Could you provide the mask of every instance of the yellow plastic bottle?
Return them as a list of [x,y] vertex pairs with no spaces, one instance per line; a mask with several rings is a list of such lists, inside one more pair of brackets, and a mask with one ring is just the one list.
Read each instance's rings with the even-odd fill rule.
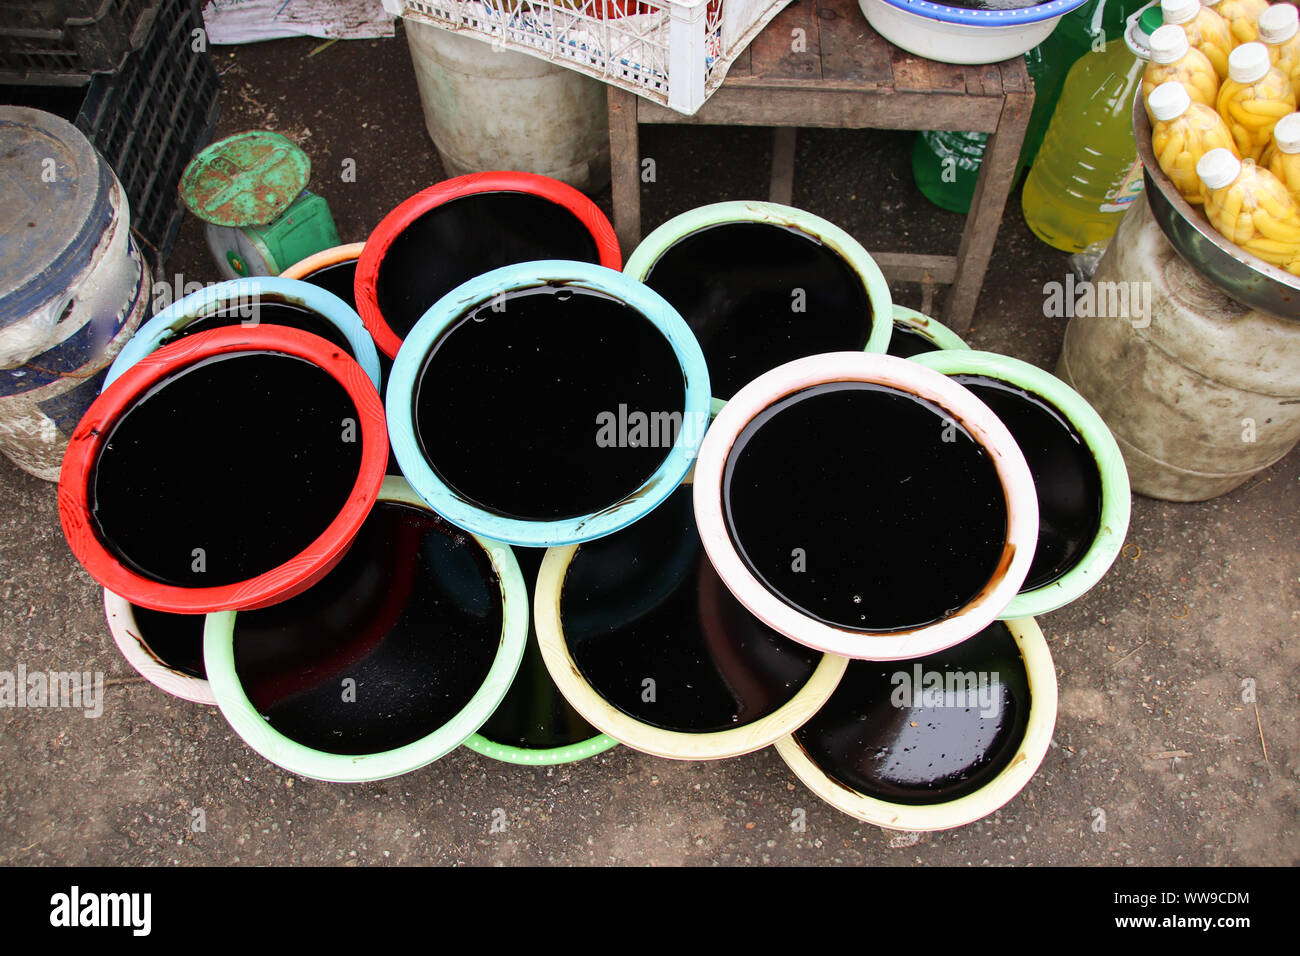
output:
[[1272,64],[1289,77],[1294,92],[1300,100],[1300,15],[1295,7],[1288,3],[1276,3],[1259,17],[1259,40],[1267,46]]
[[1203,5],[1217,13],[1224,19],[1236,44],[1256,41],[1258,37],[1258,18],[1269,6],[1268,0],[1202,0]]
[[1258,161],[1271,141],[1273,128],[1281,118],[1296,110],[1297,100],[1287,76],[1271,65],[1267,48],[1261,42],[1242,44],[1233,50],[1230,59],[1230,77],[1221,85],[1216,108],[1228,125],[1242,158]]
[[1108,239],[1133,201],[1141,194],[1144,179],[1133,136],[1131,113],[1133,98],[1138,93],[1151,35],[1159,24],[1159,11],[1151,7],[1137,25],[1131,24],[1127,43],[1110,42],[1078,59],[1069,71],[1042,145],[1027,178],[1021,195],[1024,220],[1039,239],[1060,250],[1076,253],[1091,243]]
[[1215,11],[1202,6],[1200,0],[1160,0],[1164,23],[1178,25],[1183,28],[1192,47],[1199,49],[1211,62],[1221,83],[1228,77],[1228,57],[1235,44],[1226,21]]
[[1169,80],[1157,88],[1148,100],[1148,106],[1156,120],[1152,133],[1152,147],[1160,167],[1187,201],[1195,205],[1203,202],[1201,182],[1196,171],[1200,158],[1212,149],[1225,148],[1236,154],[1232,136],[1223,120],[1213,108],[1192,100],[1184,85],[1175,80]]
[[1277,177],[1249,160],[1239,160],[1227,149],[1215,149],[1204,155],[1198,164],[1197,171],[1204,188],[1206,216],[1217,231],[1246,251],[1272,264],[1294,272],[1300,268],[1300,208]]
[[[1203,53],[1191,47],[1185,32],[1179,26],[1170,24],[1159,27],[1150,37],[1150,59],[1145,68],[1142,81],[1142,97],[1147,103],[1154,90],[1166,81],[1174,80],[1182,84],[1193,101],[1215,109],[1220,84],[1213,66]],[[1154,120],[1148,107],[1148,115]]]
[[1260,163],[1281,180],[1293,198],[1300,204],[1300,113],[1293,113],[1279,121],[1273,132],[1273,142],[1262,159]]

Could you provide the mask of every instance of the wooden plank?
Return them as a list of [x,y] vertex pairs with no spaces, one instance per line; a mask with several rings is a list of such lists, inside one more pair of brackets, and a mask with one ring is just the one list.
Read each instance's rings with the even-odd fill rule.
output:
[[854,0],[816,0],[816,13],[819,24],[822,78],[829,83],[854,86],[865,89],[890,88],[894,83],[891,61],[890,46],[866,21]]
[[891,66],[894,78],[894,89],[899,91],[920,90],[929,89],[929,76],[923,59],[913,56],[898,48],[890,46]]
[[755,78],[781,80],[819,81],[822,76],[821,72],[818,27],[812,0],[796,0],[779,13],[759,34],[750,45],[751,61],[750,75]]
[[876,252],[870,254],[888,280],[900,282],[918,282],[944,284],[952,283],[957,275],[957,260],[956,256]]
[[936,284],[928,281],[922,281],[922,299],[921,306],[919,311],[925,316],[929,316],[933,314],[933,309],[934,295],[936,288]]
[[1032,93],[1034,89],[1023,56],[998,64],[1002,80],[1002,84],[1004,92]]
[[792,205],[797,128],[786,126],[774,128],[769,201],[785,205]]
[[966,80],[963,66],[928,60],[921,60],[926,67],[929,75],[930,89],[966,93]]
[[1001,96],[1003,92],[1001,70],[996,63],[986,65],[968,65],[963,68],[965,76],[967,92],[971,95],[982,96]]
[[1007,93],[998,126],[988,141],[958,253],[958,273],[946,303],[942,321],[959,334],[969,328],[995,242],[1016,168],[1034,98],[1033,93]]
[[970,97],[963,93],[931,93],[882,91],[785,89],[725,83],[694,116],[687,116],[645,100],[639,104],[638,118],[641,123],[668,124],[819,127],[823,128],[968,130],[990,132],[996,128],[1002,111],[1002,98]]
[[984,96],[983,78],[977,66],[971,66],[967,65],[964,69],[966,88],[969,95],[978,96]]
[[966,93],[967,89],[964,68],[956,65],[940,63],[915,56],[897,47],[891,47],[891,57],[894,76],[894,89],[901,91],[941,91]]
[[724,82],[735,77],[747,77],[751,75],[751,45],[746,46],[734,59],[727,71]]
[[640,167],[638,125],[638,97],[633,93],[610,85],[607,89],[607,99],[610,133],[611,186],[615,232],[624,258],[630,255],[640,241],[641,223],[640,196]]

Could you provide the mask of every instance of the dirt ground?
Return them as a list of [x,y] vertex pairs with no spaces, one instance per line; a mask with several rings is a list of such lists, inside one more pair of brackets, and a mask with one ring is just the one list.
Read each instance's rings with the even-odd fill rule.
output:
[[[992,817],[957,831],[925,835],[889,833],[839,814],[802,787],[772,750],[718,763],[678,763],[619,748],[585,762],[546,769],[504,765],[461,748],[423,770],[379,784],[332,785],[289,776],[245,747],[216,710],[172,699],[137,677],[117,652],[105,625],[100,589],[74,561],[58,527],[54,488],[0,462],[0,669],[104,671],[108,681],[103,716],[92,720],[73,710],[6,709],[0,717],[0,863],[17,864],[847,864],[947,865],[1012,864],[1299,864],[1297,691],[1300,670],[1300,454],[1295,453],[1230,494],[1203,504],[1172,504],[1135,497],[1128,546],[1106,579],[1084,599],[1039,619],[1058,667],[1061,707],[1054,740],[1040,771],[1020,795]],[[314,162],[312,188],[328,199],[344,241],[361,241],[391,207],[444,175],[425,131],[406,45],[400,32],[394,41],[338,43],[309,58],[318,41],[285,40],[216,53],[223,76],[221,135],[256,126],[279,130],[302,144]],[[794,203],[839,223],[871,248],[954,253],[962,219],[927,205],[910,181],[908,133],[805,131],[800,133]],[[643,128],[642,153],[657,160],[658,182],[642,187],[646,230],[696,204],[766,196],[771,134],[763,129]],[[1033,239],[1014,200],[1009,206],[969,342],[1053,368],[1066,321],[1043,317],[1043,282],[1064,277],[1065,257]],[[192,282],[218,279],[192,218],[165,270]],[[902,304],[920,306],[919,288],[895,289]],[[356,183],[341,180],[344,159],[356,160]],[[204,811],[205,833],[191,828],[195,809]],[[806,830],[792,829],[796,808],[805,810]],[[507,821],[505,832],[491,832],[499,808]],[[1257,701],[1242,700],[1252,681]],[[609,212],[608,190],[596,200]]]

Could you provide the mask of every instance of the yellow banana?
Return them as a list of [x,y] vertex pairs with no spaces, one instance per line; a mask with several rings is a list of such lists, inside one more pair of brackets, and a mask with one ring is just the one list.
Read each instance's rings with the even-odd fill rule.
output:
[[1276,264],[1285,264],[1300,251],[1300,244],[1293,242],[1284,242],[1261,237],[1257,237],[1243,244],[1242,248],[1251,253]]
[[1278,221],[1285,222],[1300,218],[1300,212],[1297,208],[1295,203],[1278,180],[1267,169],[1258,169],[1259,178],[1266,176],[1279,186],[1280,194],[1266,187],[1258,189],[1256,196],[1257,205]]
[[1282,242],[1300,243],[1300,225],[1285,222],[1276,218],[1263,208],[1258,208],[1252,218],[1253,224],[1258,233],[1266,238]]
[[1230,237],[1235,228],[1241,212],[1244,198],[1243,190],[1237,184],[1228,187],[1221,200],[1222,206],[1219,212],[1219,220],[1223,225],[1219,226],[1220,230]]
[[1159,167],[1168,174],[1173,168],[1178,155],[1186,150],[1187,142],[1186,136],[1171,134],[1165,147],[1158,156]]
[[1234,121],[1251,131],[1252,137],[1260,128],[1270,131],[1276,124],[1278,117],[1264,116],[1247,110],[1244,102],[1229,102],[1228,111]]
[[1259,99],[1239,101],[1237,105],[1247,114],[1256,118],[1267,118],[1275,121],[1295,111],[1295,104],[1293,96],[1285,100],[1269,100]]

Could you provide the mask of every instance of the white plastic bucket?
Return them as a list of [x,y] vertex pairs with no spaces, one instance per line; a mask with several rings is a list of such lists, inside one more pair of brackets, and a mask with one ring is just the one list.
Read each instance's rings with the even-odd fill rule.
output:
[[429,133],[449,177],[496,170],[513,170],[548,176],[588,193],[602,189],[609,181],[609,141],[605,86],[596,79],[534,57],[504,49],[409,18],[403,22]]

